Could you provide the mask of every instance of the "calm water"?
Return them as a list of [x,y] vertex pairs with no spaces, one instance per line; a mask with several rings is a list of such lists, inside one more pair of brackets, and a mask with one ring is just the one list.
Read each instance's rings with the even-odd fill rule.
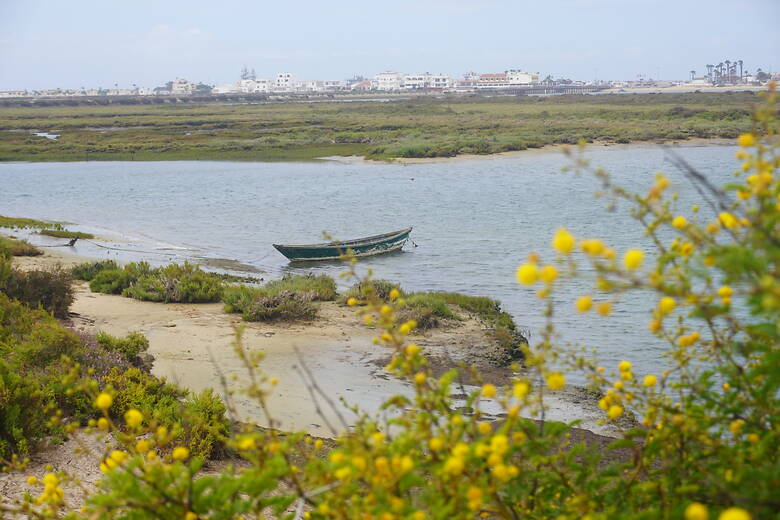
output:
[[[618,251],[648,245],[641,228],[627,217],[625,205],[609,214],[603,200],[593,198],[598,186],[591,176],[559,172],[570,161],[558,152],[530,152],[509,157],[411,165],[324,162],[315,163],[119,162],[0,164],[0,214],[73,222],[72,229],[94,232],[115,241],[109,245],[136,252],[107,250],[81,241],[75,251],[79,254],[128,260],[142,258],[158,263],[203,257],[234,259],[261,269],[266,280],[291,272],[319,271],[334,275],[344,269],[338,264],[291,268],[270,244],[320,242],[322,230],[341,238],[352,238],[414,226],[412,237],[418,248],[409,244],[404,252],[365,260],[359,265],[373,269],[376,277],[399,281],[406,290],[445,290],[495,297],[534,337],[543,320],[533,289],[518,286],[513,279],[516,266],[533,250],[541,253],[543,259],[552,259],[549,242],[557,226],[566,226],[578,237],[606,237]],[[582,280],[558,292],[558,321],[564,342],[596,347],[602,362],[612,364],[626,357],[635,361],[641,373],[662,369],[661,347],[646,330],[647,312],[655,303],[639,295],[618,303],[611,318],[586,319],[573,312],[572,301],[590,287]],[[684,215],[697,200],[692,188],[657,146],[617,146],[592,148],[587,155],[593,163],[613,173],[617,182],[630,189],[646,191],[657,171],[666,171],[682,194],[678,205]],[[681,147],[678,152],[719,186],[727,182],[735,164],[733,146],[706,145]],[[62,242],[35,235],[29,239],[38,245]]]

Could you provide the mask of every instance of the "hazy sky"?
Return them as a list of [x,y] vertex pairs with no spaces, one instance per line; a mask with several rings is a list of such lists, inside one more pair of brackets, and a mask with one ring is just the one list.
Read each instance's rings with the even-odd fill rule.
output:
[[701,73],[707,63],[743,59],[745,69],[780,70],[780,0],[402,0],[317,1],[161,0],[0,0],[0,90],[52,88],[158,86],[178,76],[215,85],[235,81],[244,63],[265,78],[286,70],[303,79],[343,79],[358,74],[369,76],[386,69],[407,72],[441,72],[459,76],[466,71],[497,72],[514,68],[578,79],[633,79],[640,75],[673,79],[687,77],[691,68]]

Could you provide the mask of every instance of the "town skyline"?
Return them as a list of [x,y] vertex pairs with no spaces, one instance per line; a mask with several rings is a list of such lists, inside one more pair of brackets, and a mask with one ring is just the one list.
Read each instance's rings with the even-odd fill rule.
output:
[[733,60],[743,59],[773,71],[780,37],[772,22],[780,18],[780,4],[769,0],[752,0],[750,9],[727,2],[710,2],[704,10],[700,2],[664,0],[648,5],[626,5],[616,0],[561,0],[544,3],[489,1],[479,2],[430,0],[366,6],[351,0],[325,6],[311,2],[264,6],[233,0],[222,2],[220,16],[213,16],[212,6],[174,1],[162,5],[146,0],[127,6],[110,6],[89,0],[66,5],[40,0],[9,0],[0,5],[0,90],[158,85],[180,76],[215,85],[231,80],[243,64],[255,69],[258,77],[272,77],[280,71],[290,71],[304,79],[344,79],[359,75],[369,77],[386,70],[414,73],[429,72],[457,77],[468,72],[495,72],[511,67],[577,80],[632,80],[640,76],[657,79],[686,79],[691,66],[702,67],[716,56]]

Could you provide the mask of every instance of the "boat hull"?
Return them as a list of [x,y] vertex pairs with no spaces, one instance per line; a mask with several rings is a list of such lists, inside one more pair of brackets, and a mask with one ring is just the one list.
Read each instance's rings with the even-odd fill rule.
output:
[[362,257],[378,255],[400,250],[408,240],[412,227],[401,231],[366,238],[327,244],[297,245],[286,245],[274,244],[275,248],[292,262],[337,260],[350,249],[355,257]]

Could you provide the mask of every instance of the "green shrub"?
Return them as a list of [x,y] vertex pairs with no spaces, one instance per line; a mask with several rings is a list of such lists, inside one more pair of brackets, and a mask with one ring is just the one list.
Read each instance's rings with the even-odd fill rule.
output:
[[56,317],[63,319],[68,317],[69,308],[73,301],[73,290],[71,284],[72,280],[70,272],[58,268],[48,271],[25,271],[12,270],[5,282],[2,290],[11,298],[18,300],[33,308],[40,307],[51,313]]
[[129,287],[134,280],[130,274],[125,269],[105,269],[96,273],[89,283],[90,289],[94,292],[109,294],[120,294]]
[[359,282],[353,285],[340,299],[341,303],[346,303],[346,301],[353,297],[360,301],[364,301],[370,298],[377,298],[385,301],[389,299],[390,292],[394,289],[398,290],[402,295],[403,293],[399,284],[384,280],[370,280]]
[[223,289],[223,282],[217,277],[205,272],[196,265],[186,262],[182,265],[173,264],[154,270],[148,274],[140,276],[135,282],[121,292],[125,296],[146,301],[152,301],[169,303],[173,302],[202,303],[220,301]]
[[0,237],[0,251],[6,251],[13,256],[39,256],[43,254],[43,251],[24,240],[21,240],[4,237]]
[[313,319],[317,314],[317,308],[312,302],[311,294],[284,291],[271,295],[267,295],[261,291],[252,299],[246,302],[244,307],[240,309],[244,320],[249,321],[266,321],[283,320],[288,321]]
[[134,367],[123,372],[117,369],[111,371],[102,383],[114,392],[114,403],[111,408],[111,414],[121,421],[126,411],[132,408],[140,411],[148,423],[152,420],[167,427],[173,435],[176,444],[188,446],[194,455],[209,457],[214,450],[222,450],[222,442],[228,431],[228,423],[225,416],[226,408],[219,398],[210,390],[206,390],[194,396],[187,391]]
[[308,274],[306,275],[286,275],[282,279],[269,282],[262,288],[265,293],[270,296],[285,292],[293,292],[310,293],[313,300],[324,301],[331,301],[335,300],[337,295],[335,282],[333,278],[324,274],[320,275]]
[[113,260],[105,260],[101,261],[89,262],[76,265],[71,270],[73,277],[80,280],[91,281],[96,275],[102,271],[111,269],[112,270],[120,269],[120,266]]
[[10,459],[11,454],[27,455],[38,440],[44,436],[47,432],[46,424],[49,418],[46,412],[52,406],[53,402],[36,379],[32,378],[12,367],[5,360],[0,360],[0,459]]
[[149,347],[149,341],[144,335],[138,332],[131,332],[126,337],[122,338],[117,337],[100,330],[96,335],[96,340],[99,345],[107,350],[117,352],[121,354],[123,358],[132,363],[137,363],[139,356],[147,351]]
[[237,286],[228,286],[223,290],[222,300],[224,304],[224,309],[226,313],[241,313],[256,299],[265,295],[265,292],[260,288],[243,285]]

